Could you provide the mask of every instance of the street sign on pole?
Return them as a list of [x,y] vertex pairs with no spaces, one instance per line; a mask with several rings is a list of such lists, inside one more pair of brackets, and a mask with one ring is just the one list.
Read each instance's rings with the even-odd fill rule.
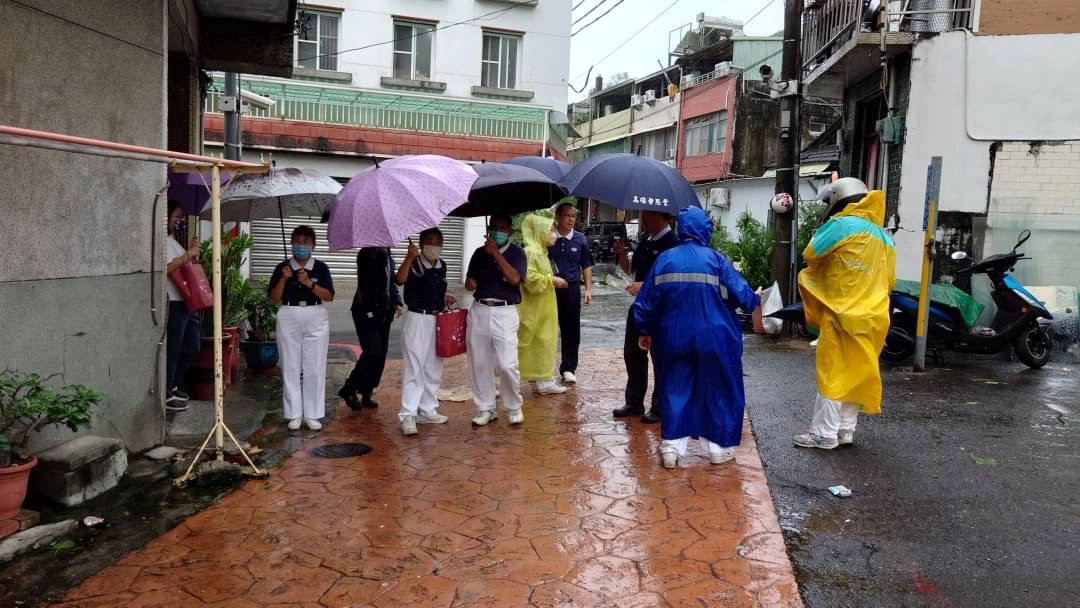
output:
[[935,249],[934,239],[938,213],[938,200],[941,182],[942,157],[934,156],[928,166],[926,195],[925,200],[923,225],[924,235],[923,259],[916,329],[916,347],[914,363],[914,371],[925,371],[925,358],[927,345],[928,313],[930,298],[930,283],[932,278]]

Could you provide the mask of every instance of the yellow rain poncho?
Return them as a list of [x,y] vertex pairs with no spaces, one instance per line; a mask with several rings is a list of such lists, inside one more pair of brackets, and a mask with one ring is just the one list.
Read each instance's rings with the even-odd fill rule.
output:
[[553,279],[554,273],[548,257],[548,236],[552,230],[553,219],[537,215],[529,215],[523,220],[521,228],[527,260],[527,271],[522,284],[522,303],[517,307],[520,321],[518,332],[518,354],[521,379],[527,381],[552,380],[558,334],[558,319]]
[[803,253],[809,266],[799,274],[798,281],[808,324],[818,327],[820,334],[816,354],[816,370],[818,390],[822,396],[837,401],[861,404],[863,413],[875,414],[881,411],[882,387],[878,359],[890,325],[890,293],[895,283],[895,251],[892,239],[882,228],[885,217],[885,195],[880,191],[871,191],[860,201],[849,204],[820,228]]

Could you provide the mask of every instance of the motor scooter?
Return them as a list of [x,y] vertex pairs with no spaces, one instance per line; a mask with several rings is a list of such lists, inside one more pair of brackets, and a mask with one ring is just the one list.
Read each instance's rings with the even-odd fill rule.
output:
[[[957,262],[968,262],[968,267],[958,271],[987,275],[992,285],[991,295],[997,311],[989,327],[973,327],[968,325],[957,309],[932,300],[928,310],[927,350],[939,356],[945,351],[982,354],[995,354],[1012,348],[1020,361],[1032,368],[1042,368],[1050,359],[1051,341],[1041,319],[1052,320],[1052,315],[1043,304],[1011,275],[1018,261],[1032,259],[1017,251],[1031,237],[1030,230],[1023,230],[1011,253],[994,254],[976,262],[963,251],[954,252],[950,257]],[[890,297],[891,308],[890,329],[881,357],[891,362],[903,362],[915,353],[915,332],[918,310],[918,297],[910,294],[894,291]]]
[[[1012,348],[1023,363],[1033,368],[1041,368],[1050,360],[1051,342],[1043,320],[1049,322],[1053,317],[1042,303],[1010,274],[1019,260],[1030,259],[1017,251],[1030,237],[1030,231],[1024,229],[1011,253],[992,255],[975,263],[965,252],[955,252],[949,257],[958,262],[967,261],[971,264],[960,272],[988,275],[992,284],[992,295],[997,311],[990,327],[969,327],[959,310],[945,302],[932,299],[928,308],[927,349],[939,358],[944,351],[986,354],[993,354]],[[918,296],[894,290],[890,295],[890,327],[880,357],[893,363],[902,363],[914,355],[918,305]],[[802,302],[785,307],[769,316],[806,326]]]

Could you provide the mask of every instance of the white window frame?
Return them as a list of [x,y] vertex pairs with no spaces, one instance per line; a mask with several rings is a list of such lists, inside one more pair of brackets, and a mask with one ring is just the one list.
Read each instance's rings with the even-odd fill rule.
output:
[[684,155],[688,157],[701,156],[709,154],[720,154],[726,152],[727,120],[727,110],[722,110],[713,113],[689,119],[684,128]]
[[[438,24],[428,22],[412,21],[405,19],[393,19],[394,44],[392,46],[392,63],[391,68],[394,78],[409,80],[431,80],[434,72],[435,58],[435,32]],[[421,35],[431,35],[430,53],[428,60],[428,74],[419,73],[417,62],[418,55],[417,42]],[[410,40],[410,49],[406,51],[398,50],[397,45],[398,39],[397,30],[398,26],[411,28],[413,36]],[[396,61],[398,55],[408,55],[410,59],[409,75],[402,75],[397,72]],[[415,28],[426,27],[431,28],[430,32],[418,35]]]
[[[337,56],[340,33],[342,14],[333,12],[307,11],[305,9],[304,13],[311,16],[308,33],[311,39],[301,40],[301,34],[294,35],[294,62],[297,67],[327,71],[337,71]],[[314,68],[301,65],[300,52],[301,45],[314,43],[316,51],[316,60]],[[332,28],[324,23],[324,19],[334,19],[334,24]]]
[[[523,36],[516,34],[491,31],[484,31],[482,38],[481,61],[481,86],[500,89],[516,89],[521,79]],[[493,61],[484,57],[488,37],[499,39],[498,59]],[[509,56],[510,48],[509,41],[516,43],[515,56],[513,63],[513,81],[511,78]],[[492,65],[496,66],[497,82],[493,83],[486,79],[487,68]]]

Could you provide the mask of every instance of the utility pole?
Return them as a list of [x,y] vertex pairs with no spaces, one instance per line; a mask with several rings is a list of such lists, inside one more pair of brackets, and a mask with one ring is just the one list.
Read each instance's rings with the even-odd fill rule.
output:
[[795,246],[799,196],[798,187],[798,167],[800,140],[799,116],[801,89],[801,25],[803,0],[786,0],[785,13],[781,82],[772,83],[772,95],[780,98],[781,119],[779,133],[775,194],[787,193],[792,197],[793,205],[791,210],[785,213],[774,213],[774,227],[771,269],[773,277],[778,283],[786,305],[795,302],[795,265],[796,255]]
[[241,104],[238,73],[228,72],[225,76],[225,94],[221,100],[221,109],[224,115],[224,159],[235,160],[240,160],[240,116]]

